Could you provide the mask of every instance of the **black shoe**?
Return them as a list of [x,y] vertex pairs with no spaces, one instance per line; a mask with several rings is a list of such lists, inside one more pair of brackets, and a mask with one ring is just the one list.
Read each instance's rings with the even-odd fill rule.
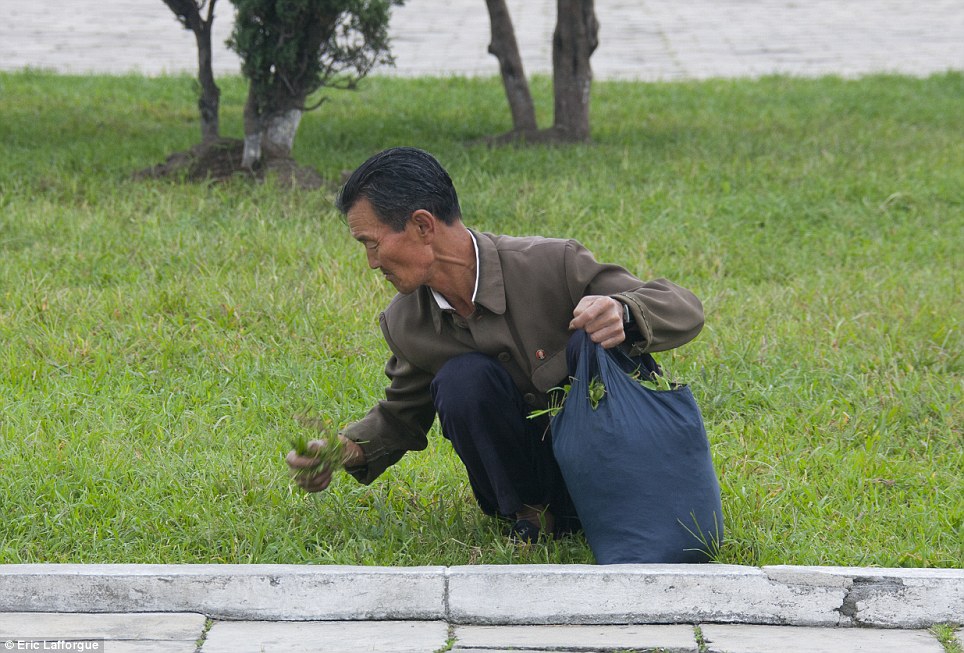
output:
[[527,520],[521,519],[515,522],[511,527],[509,536],[511,540],[521,543],[530,544],[535,542],[539,539],[541,531],[539,526]]

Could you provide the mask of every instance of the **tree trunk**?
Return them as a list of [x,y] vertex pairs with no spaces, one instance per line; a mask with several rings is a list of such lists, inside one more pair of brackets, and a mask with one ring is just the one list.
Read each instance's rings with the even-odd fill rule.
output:
[[554,130],[561,139],[575,141],[585,141],[589,139],[590,131],[589,109],[592,74],[589,60],[598,44],[598,23],[594,11],[594,0],[557,0],[557,22],[553,38]]
[[208,0],[206,19],[202,18],[200,13],[206,3],[202,0],[199,4],[198,0],[163,0],[185,28],[191,30],[195,35],[198,51],[198,79],[201,91],[198,102],[200,117],[202,143],[209,143],[219,139],[219,103],[220,91],[215,82],[212,63],[213,59],[213,51],[211,42],[214,17],[214,10],[217,0]]
[[[253,86],[249,86],[249,90],[244,109],[244,146],[242,158],[242,167],[252,169],[267,159],[277,159],[290,157],[294,141],[304,109],[298,108],[277,109],[268,115],[263,114],[258,104]],[[301,106],[303,102],[292,101],[291,103]]]
[[261,116],[253,85],[249,84],[249,89],[243,112],[244,138],[244,143],[242,159],[242,168],[252,169],[261,161],[262,155],[261,141],[262,137],[262,123]]
[[213,12],[216,0],[209,0],[207,21],[201,21],[199,29],[194,30],[198,49],[198,60],[199,82],[201,90],[198,105],[200,114],[202,142],[210,142],[219,139],[219,105],[220,91],[215,82],[212,64],[213,58],[212,42]]
[[290,157],[298,127],[303,113],[302,109],[290,109],[272,115],[264,121],[264,128],[262,132],[262,149],[267,158],[285,158]]
[[501,74],[512,118],[514,132],[521,133],[536,132],[537,126],[534,105],[526,77],[514,32],[514,27],[505,0],[486,0],[490,19],[491,31],[491,41],[487,51],[498,59]]

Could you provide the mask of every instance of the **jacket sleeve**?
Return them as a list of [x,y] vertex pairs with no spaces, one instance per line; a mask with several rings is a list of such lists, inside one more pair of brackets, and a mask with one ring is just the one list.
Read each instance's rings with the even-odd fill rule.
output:
[[615,299],[626,304],[629,308],[640,335],[632,343],[632,355],[669,350],[681,346],[694,339],[700,332],[704,324],[704,316],[701,302],[693,293],[664,279],[658,279],[643,284],[632,290],[610,295]]
[[406,451],[423,450],[427,445],[426,435],[435,420],[435,411],[430,388],[432,377],[430,373],[419,369],[399,356],[387,329],[385,317],[383,313],[380,318],[381,327],[387,342],[394,353],[389,359],[385,367],[385,373],[390,382],[383,399],[362,419],[347,426],[342,432],[345,437],[357,443],[365,454],[366,462],[364,466],[345,469],[360,482],[368,485],[403,456]]
[[607,295],[627,305],[637,326],[638,331],[631,343],[631,354],[636,355],[644,353],[663,351],[678,347],[694,339],[702,329],[704,322],[702,303],[692,292],[665,279],[643,282],[622,267],[598,263],[587,249],[575,241],[570,241],[567,253],[567,276],[574,302],[586,295]]

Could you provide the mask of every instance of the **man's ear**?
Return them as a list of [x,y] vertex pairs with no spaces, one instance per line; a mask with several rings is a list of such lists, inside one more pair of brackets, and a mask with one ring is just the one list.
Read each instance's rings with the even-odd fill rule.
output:
[[430,212],[423,209],[419,209],[412,213],[410,221],[420,236],[430,242],[434,237],[438,223],[438,219]]

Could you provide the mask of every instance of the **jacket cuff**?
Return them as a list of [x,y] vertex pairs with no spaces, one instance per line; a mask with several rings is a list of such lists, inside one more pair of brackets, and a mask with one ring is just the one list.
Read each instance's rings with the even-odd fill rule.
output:
[[388,451],[370,442],[353,440],[362,450],[366,461],[364,465],[349,467],[345,467],[345,471],[359,482],[366,485],[370,484],[383,473],[390,466],[396,463],[404,455],[404,451]]
[[627,332],[627,342],[630,346],[630,355],[640,355],[647,352],[652,341],[652,329],[645,315],[643,308],[636,298],[630,293],[620,293],[610,296],[628,307],[635,328],[633,333]]

